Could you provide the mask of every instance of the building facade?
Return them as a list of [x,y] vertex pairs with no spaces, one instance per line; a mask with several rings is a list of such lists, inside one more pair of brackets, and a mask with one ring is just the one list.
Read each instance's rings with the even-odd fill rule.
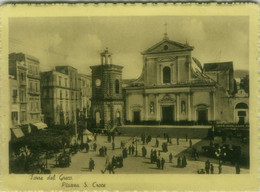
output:
[[70,66],[56,66],[55,70],[44,72],[41,73],[41,84],[42,106],[42,110],[45,115],[45,121],[48,125],[59,124],[63,125],[66,124],[76,124],[76,116],[80,109],[80,94],[78,80],[78,74],[76,69]]
[[88,118],[90,115],[91,100],[92,92],[92,85],[91,76],[83,74],[78,74],[79,83],[80,99],[80,111],[84,118]]
[[193,121],[204,122],[216,120],[216,107],[216,83],[208,78],[197,78],[192,74],[191,65],[191,53],[194,48],[187,44],[183,44],[169,40],[166,35],[163,40],[142,53],[143,57],[143,71],[139,79],[138,79],[129,86],[125,88],[126,94],[126,119],[128,123],[138,124],[142,122],[153,122],[157,124],[171,124],[175,122],[186,121],[184,122]]
[[112,54],[106,49],[101,55],[101,65],[91,66],[92,74],[92,98],[91,102],[93,123],[92,124],[93,127],[110,129],[117,125],[121,125],[124,121],[124,105],[122,85],[122,71],[123,67],[121,66],[112,64]]
[[11,118],[10,127],[18,126],[22,129],[23,133],[27,134],[31,132],[32,128],[41,129],[47,126],[42,122],[43,118],[41,111],[40,86],[39,65],[39,61],[37,58],[21,53],[10,53],[9,56],[9,73],[10,77],[9,81],[10,85],[10,98],[11,114]]

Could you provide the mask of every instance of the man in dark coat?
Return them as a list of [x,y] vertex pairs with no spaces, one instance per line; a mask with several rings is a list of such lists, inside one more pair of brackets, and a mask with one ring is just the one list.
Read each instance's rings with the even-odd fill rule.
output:
[[93,145],[93,150],[96,151],[97,145],[95,142]]
[[181,167],[181,160],[180,155],[177,160],[177,167]]
[[183,168],[187,166],[187,163],[186,156],[183,156],[182,162],[182,166]]
[[94,168],[95,164],[93,159],[91,158],[90,157],[89,164],[89,169],[91,172]]
[[177,140],[177,145],[179,145],[179,137],[177,137],[176,142]]
[[128,150],[128,154],[130,155],[132,150],[131,145],[129,145]]
[[145,150],[146,150],[144,146],[142,148],[142,156],[145,157]]
[[164,168],[165,161],[163,157],[161,160],[161,169],[165,169]]
[[153,153],[154,155],[153,150],[154,149],[151,149],[150,156],[150,162],[153,163],[154,162],[153,159]]
[[209,173],[210,167],[210,163],[208,159],[205,163],[205,170],[208,175]]
[[235,167],[236,169],[236,174],[240,174],[240,167],[238,163],[237,163]]
[[112,150],[115,150],[115,144],[116,143],[112,142]]
[[219,171],[219,174],[223,173],[222,172],[222,164],[220,163],[218,167]]
[[158,157],[157,162],[157,168],[160,169],[160,159]]
[[159,145],[159,141],[156,137],[156,146],[158,149]]
[[86,151],[88,154],[89,150],[89,145],[90,144],[86,143]]
[[171,152],[169,155],[169,162],[172,163],[173,158],[173,154]]
[[211,174],[214,174],[214,167],[212,163],[210,166],[210,170]]
[[131,150],[132,151],[132,155],[134,155],[135,149],[134,145],[132,145]]
[[192,140],[190,138],[189,143],[191,149],[192,147]]

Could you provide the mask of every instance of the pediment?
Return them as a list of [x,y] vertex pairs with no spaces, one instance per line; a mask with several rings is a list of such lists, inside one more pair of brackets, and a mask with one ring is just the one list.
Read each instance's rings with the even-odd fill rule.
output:
[[177,101],[175,99],[170,96],[170,95],[167,94],[165,95],[164,96],[161,100],[158,101],[161,103],[174,103]]
[[156,44],[150,48],[143,52],[141,53],[144,54],[160,53],[167,52],[182,51],[193,50],[193,47],[190,46],[186,44],[182,44],[174,41],[168,40],[164,40]]

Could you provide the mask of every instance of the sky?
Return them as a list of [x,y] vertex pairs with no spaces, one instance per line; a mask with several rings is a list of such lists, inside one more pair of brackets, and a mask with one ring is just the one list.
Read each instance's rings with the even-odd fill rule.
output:
[[46,71],[54,69],[54,65],[70,65],[78,69],[79,73],[92,74],[89,66],[101,64],[100,53],[107,47],[113,54],[113,64],[124,66],[123,73],[123,78],[138,78],[141,74],[143,63],[141,52],[149,48],[162,40],[165,32],[165,23],[167,23],[167,31],[169,39],[175,41],[185,44],[186,42],[193,47],[192,56],[198,59],[201,63],[233,61],[234,69],[248,70],[249,60],[249,22],[248,17],[226,16],[198,17],[176,16],[147,16],[145,17],[76,17],[42,18],[10,18],[9,27],[9,52],[22,52],[37,57],[40,61],[40,71]]

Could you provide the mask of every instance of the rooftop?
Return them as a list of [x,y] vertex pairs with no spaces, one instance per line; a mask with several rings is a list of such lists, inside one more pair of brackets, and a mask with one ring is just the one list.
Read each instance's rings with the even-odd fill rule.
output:
[[206,72],[211,71],[223,71],[232,70],[233,72],[233,62],[231,61],[227,62],[223,62],[213,63],[205,63],[204,65],[204,69],[202,69]]

